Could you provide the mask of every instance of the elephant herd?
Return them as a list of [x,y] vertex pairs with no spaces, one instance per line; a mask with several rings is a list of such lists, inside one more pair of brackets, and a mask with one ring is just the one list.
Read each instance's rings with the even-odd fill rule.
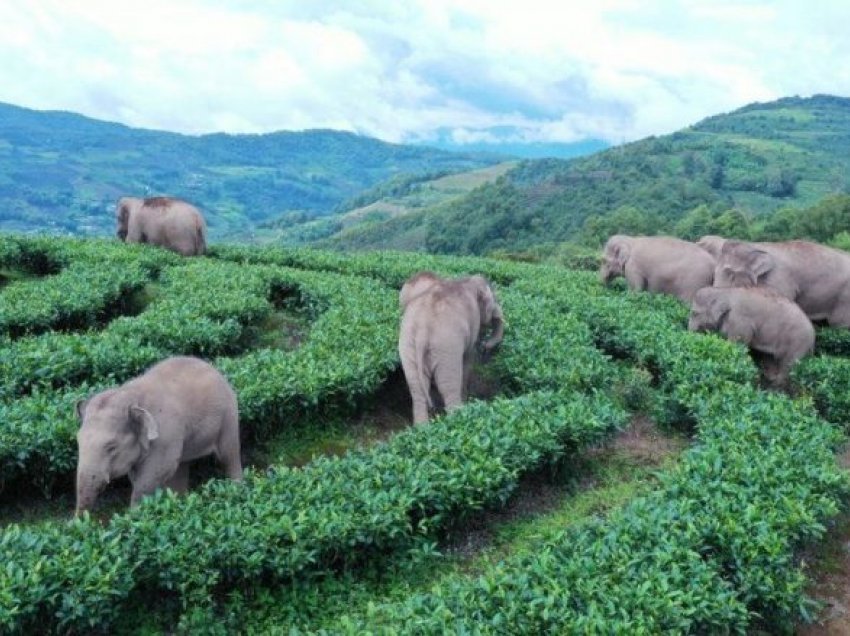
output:
[[[208,362],[194,357],[176,356],[164,359],[139,376],[115,388],[108,389],[77,402],[75,415],[79,418],[76,515],[92,509],[100,492],[110,481],[127,475],[132,485],[131,506],[163,486],[182,493],[188,488],[190,461],[213,454],[223,466],[228,478],[239,481],[242,477],[237,396],[223,375]],[[398,348],[413,404],[414,423],[425,423],[434,408],[455,409],[466,397],[471,366],[486,329],[493,331],[481,345],[483,351],[492,351],[503,338],[503,313],[488,282],[480,275],[448,280],[428,271],[414,274],[402,287],[399,298],[402,311]],[[159,197],[151,199],[120,199],[116,215],[119,239],[154,243],[186,255],[202,254],[205,248],[205,226],[195,207],[172,198]]]
[[[672,295],[691,305],[688,329],[695,331],[715,331],[762,354],[764,378],[773,386],[785,386],[792,365],[813,350],[815,334],[810,320],[823,320],[832,325],[850,327],[850,254],[809,242],[752,243],[707,236],[694,243],[670,237],[633,237],[615,234],[604,247],[600,278],[605,284],[622,275],[631,289]],[[206,455],[215,454],[230,479],[242,479],[237,396],[223,375],[210,364],[197,358],[177,356],[163,360],[138,377],[78,402],[75,409],[81,424],[78,432],[77,513],[91,509],[101,489],[112,480],[127,475],[132,485],[131,505],[163,486],[181,493],[188,488],[189,462]],[[503,339],[505,319],[489,282],[479,274],[450,280],[425,270],[410,277],[400,290],[399,356],[412,401],[414,424],[425,423],[437,407],[452,411],[466,399],[471,367],[478,352],[492,352]],[[204,254],[206,247],[206,225],[196,207],[172,197],[123,198],[119,201],[116,212],[117,234],[122,241],[153,243],[187,256]]]
[[744,343],[759,356],[765,380],[773,387],[786,387],[792,365],[814,350],[815,334],[812,321],[822,321],[831,326],[850,327],[850,254],[808,241],[750,242],[705,236],[695,243],[671,237],[635,237],[616,235],[609,238],[603,250],[600,278],[606,284],[619,275],[625,278],[630,289],[670,294],[689,304],[691,308],[688,326],[691,331],[711,331],[720,333],[730,340]]

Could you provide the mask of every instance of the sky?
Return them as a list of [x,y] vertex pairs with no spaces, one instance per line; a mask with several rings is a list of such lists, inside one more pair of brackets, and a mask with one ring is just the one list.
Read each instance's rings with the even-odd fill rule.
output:
[[60,109],[133,126],[195,134],[211,132],[251,133],[318,128],[347,130],[393,142],[427,142],[442,137],[455,142],[572,142],[597,138],[614,144],[671,132],[710,116],[754,102],[822,93],[850,96],[850,3],[845,0],[696,1],[650,0],[342,0],[0,0],[0,101],[38,109]]

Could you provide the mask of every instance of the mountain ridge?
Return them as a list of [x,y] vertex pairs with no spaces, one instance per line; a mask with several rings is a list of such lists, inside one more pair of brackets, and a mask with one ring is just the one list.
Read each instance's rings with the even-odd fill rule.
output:
[[123,195],[170,194],[188,199],[204,209],[213,236],[243,230],[281,213],[295,210],[318,216],[329,213],[343,201],[394,175],[442,170],[452,172],[489,166],[505,158],[494,154],[452,152],[426,147],[391,143],[345,131],[321,129],[253,134],[210,133],[194,135],[132,127],[116,122],[106,122],[68,111],[39,111],[0,102],[0,229],[24,231],[44,230],[80,234],[102,234],[112,232],[114,200]]
[[754,103],[727,113],[715,115],[668,135],[653,136],[569,160],[550,159],[524,160],[500,179],[484,185],[447,206],[420,210],[410,215],[348,229],[316,244],[345,249],[371,249],[399,247],[436,253],[485,254],[495,251],[522,251],[542,244],[569,241],[597,244],[608,234],[619,231],[638,233],[673,232],[676,224],[703,205],[714,216],[733,212],[747,222],[764,219],[780,209],[811,207],[826,196],[850,192],[850,98],[817,94],[809,98],[787,97],[770,102]]

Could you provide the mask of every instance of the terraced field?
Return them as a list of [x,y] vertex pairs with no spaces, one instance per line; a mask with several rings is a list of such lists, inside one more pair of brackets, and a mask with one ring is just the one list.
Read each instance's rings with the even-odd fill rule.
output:
[[[686,309],[674,300],[601,288],[592,273],[481,259],[449,258],[386,252],[353,255],[297,249],[218,246],[205,258],[182,259],[160,249],[108,241],[0,236],[0,270],[8,281],[0,290],[0,630],[4,633],[646,633],[715,633],[786,629],[811,613],[800,555],[823,537],[850,492],[850,481],[835,459],[845,440],[850,339],[841,331],[822,331],[819,354],[796,369],[796,397],[762,391],[746,350],[714,337],[686,332]],[[73,404],[80,396],[122,382],[167,355],[182,353],[209,358],[228,377],[238,396],[248,472],[242,484],[222,479],[211,464],[190,495],[161,491],[130,511],[120,489],[96,514],[72,520],[76,427]],[[446,274],[481,272],[493,281],[507,320],[505,341],[489,365],[480,367],[480,397],[425,426],[411,427],[397,366],[398,288],[409,275],[424,268]],[[647,429],[658,445],[625,444]]]

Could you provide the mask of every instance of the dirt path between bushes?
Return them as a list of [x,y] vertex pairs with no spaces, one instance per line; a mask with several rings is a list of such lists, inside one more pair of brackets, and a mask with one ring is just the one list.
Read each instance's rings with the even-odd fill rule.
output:
[[[821,607],[810,624],[799,624],[794,632],[799,636],[850,636],[850,511],[846,510],[828,527],[826,539],[820,544],[804,555],[804,565],[808,575],[812,581],[807,590],[808,595],[820,603]],[[850,447],[839,456],[839,463],[845,469],[850,470]]]

